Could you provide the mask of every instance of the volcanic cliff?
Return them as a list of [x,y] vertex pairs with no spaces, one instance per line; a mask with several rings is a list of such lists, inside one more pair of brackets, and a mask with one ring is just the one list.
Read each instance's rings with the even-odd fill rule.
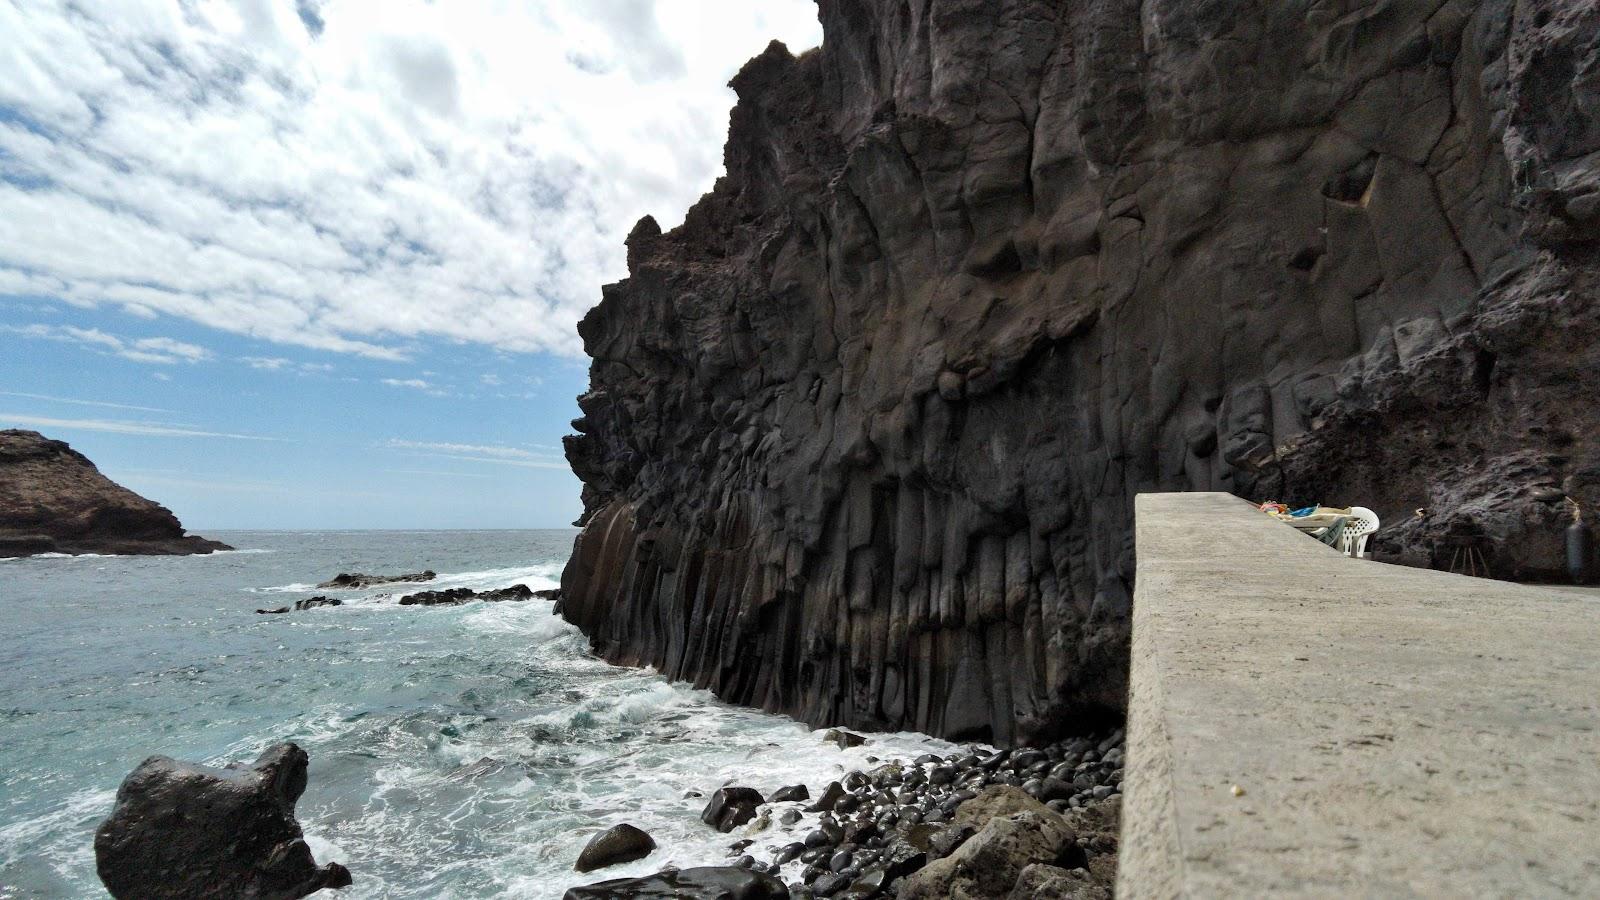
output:
[[828,722],[1008,742],[1040,739],[1123,705],[1133,555],[1130,501],[1141,490],[1226,490],[1248,498],[1367,505],[1384,517],[1378,556],[1442,568],[1470,547],[1501,577],[1560,578],[1568,500],[1600,509],[1600,308],[1600,6],[1576,0],[819,0],[824,46],[796,57],[776,42],[737,74],[725,175],[670,234],[642,219],[628,239],[629,272],[579,325],[593,368],[567,455],[585,485],[583,531],[563,578],[563,611],[605,656],[709,687],[729,700]]
[[0,557],[42,553],[184,555],[232,549],[225,544],[186,534],[182,525],[168,509],[110,481],[86,457],[70,448],[65,442],[49,439],[34,431],[0,430]]

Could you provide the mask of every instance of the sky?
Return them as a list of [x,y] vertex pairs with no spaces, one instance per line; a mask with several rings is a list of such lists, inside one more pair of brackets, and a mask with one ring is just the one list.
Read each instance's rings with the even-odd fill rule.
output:
[[192,531],[256,528],[505,528],[566,526],[580,513],[579,486],[560,453],[588,373],[575,325],[606,283],[626,276],[623,237],[645,213],[670,229],[719,174],[734,72],[776,37],[797,52],[821,42],[813,0],[449,0],[121,0],[99,3],[0,0],[0,351],[0,428],[25,427],[72,443],[113,479],[173,509]]

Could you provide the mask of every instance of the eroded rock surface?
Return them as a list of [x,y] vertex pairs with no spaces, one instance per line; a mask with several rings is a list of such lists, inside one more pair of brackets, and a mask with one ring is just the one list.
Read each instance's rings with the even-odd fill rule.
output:
[[185,555],[233,549],[225,544],[186,534],[182,525],[168,509],[110,481],[89,459],[64,442],[49,439],[34,431],[0,430],[0,557],[33,555],[38,553]]
[[1577,0],[1354,0],[1341,4],[1158,0],[820,0],[824,46],[797,57],[776,43],[737,74],[725,176],[670,234],[645,218],[628,238],[629,279],[610,286],[579,328],[594,364],[567,455],[585,484],[584,530],[563,578],[561,608],[602,654],[809,721],[1009,742],[1047,738],[1081,714],[1119,710],[1125,689],[1134,494],[1144,490],[1229,490],[1248,498],[1368,505],[1389,524],[1372,543],[1379,557],[1444,566],[1463,545],[1475,546],[1499,576],[1559,579],[1565,496],[1599,510],[1600,261],[1600,7]]
[[352,884],[351,874],[340,863],[317,865],[294,816],[294,805],[307,786],[307,754],[293,743],[271,747],[251,765],[232,764],[222,770],[155,756],[146,760],[121,783],[112,815],[97,829],[94,846],[99,877],[114,898],[197,900],[201,898],[255,898],[259,900],[294,900],[325,888],[341,888]]

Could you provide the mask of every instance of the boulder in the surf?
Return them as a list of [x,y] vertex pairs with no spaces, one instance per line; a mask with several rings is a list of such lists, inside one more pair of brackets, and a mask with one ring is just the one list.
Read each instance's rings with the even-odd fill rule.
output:
[[656,849],[656,844],[648,833],[630,824],[622,823],[594,836],[582,850],[574,867],[577,872],[587,872],[644,858]]
[[754,819],[758,807],[765,803],[763,796],[753,788],[733,786],[719,789],[714,793],[702,813],[702,821],[722,832],[727,832]]
[[726,867],[703,867],[678,870],[668,870],[642,877],[617,879],[571,888],[564,895],[563,900],[681,900],[685,898],[703,898],[707,900],[787,900],[789,893],[783,882],[768,874],[732,866]]
[[295,804],[307,785],[308,754],[290,742],[271,747],[251,765],[235,763],[220,769],[153,756],[143,762],[121,783],[111,816],[98,827],[94,843],[98,875],[116,900],[184,900],[249,897],[259,900],[294,900],[325,888],[340,888],[352,884],[349,870],[337,863],[318,866],[294,816]]
[[809,788],[802,784],[782,787],[774,793],[771,799],[773,803],[782,802],[792,802],[810,800]]

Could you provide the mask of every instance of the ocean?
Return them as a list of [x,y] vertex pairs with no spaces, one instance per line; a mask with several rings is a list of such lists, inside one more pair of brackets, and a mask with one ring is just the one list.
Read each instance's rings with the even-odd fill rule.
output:
[[[0,899],[106,897],[94,873],[92,832],[112,807],[117,784],[144,758],[155,753],[213,765],[250,760],[272,743],[294,740],[311,754],[309,784],[297,812],[318,861],[344,862],[356,881],[340,898],[557,898],[572,885],[680,866],[724,864],[733,835],[720,835],[698,821],[705,795],[728,782],[771,790],[803,782],[814,792],[848,770],[870,768],[868,757],[895,759],[952,751],[951,745],[917,734],[874,735],[866,746],[841,751],[795,720],[732,706],[646,670],[614,667],[590,655],[585,638],[541,600],[436,607],[398,606],[398,594],[430,588],[555,587],[576,531],[207,532],[239,551],[192,557],[41,557],[0,560],[0,610],[7,636],[0,644]],[[660,849],[644,860],[580,876],[571,867],[587,837],[624,820],[651,832]],[[314,585],[341,572],[392,573],[438,571],[432,583],[325,592]],[[254,613],[316,594],[339,596],[345,605],[275,615]],[[796,840],[775,828],[756,836],[758,848]]]

